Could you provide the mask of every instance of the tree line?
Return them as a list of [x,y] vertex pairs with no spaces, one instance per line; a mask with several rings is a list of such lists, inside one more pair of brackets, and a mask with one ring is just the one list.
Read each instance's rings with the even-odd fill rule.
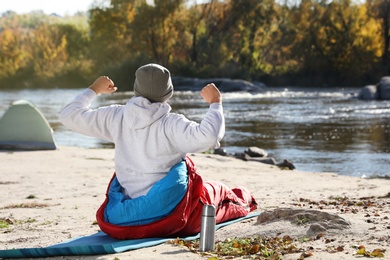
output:
[[236,78],[262,82],[270,86],[359,86],[376,83],[381,77],[389,74],[390,22],[390,0],[368,0],[361,2],[346,0],[329,1],[325,0],[278,1],[272,0],[218,0],[199,3],[192,0],[155,0],[153,6],[145,0],[121,0],[95,1],[87,13],[78,13],[73,16],[60,17],[37,11],[27,14],[19,14],[9,11],[0,15],[0,88],[84,87],[100,74],[109,75],[118,85],[131,89],[136,68],[146,63],[153,62],[161,64],[169,68],[173,75],[204,78],[219,77]]

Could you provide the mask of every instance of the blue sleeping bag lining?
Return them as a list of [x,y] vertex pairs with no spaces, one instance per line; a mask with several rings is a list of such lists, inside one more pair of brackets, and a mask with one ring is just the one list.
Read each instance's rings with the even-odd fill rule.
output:
[[164,178],[154,184],[146,195],[131,199],[126,199],[123,193],[121,192],[122,188],[116,177],[112,181],[109,189],[108,196],[109,201],[105,209],[105,220],[111,224],[127,226],[148,224],[169,215],[176,207],[185,195],[188,184],[188,174],[185,161],[182,161],[173,167]]

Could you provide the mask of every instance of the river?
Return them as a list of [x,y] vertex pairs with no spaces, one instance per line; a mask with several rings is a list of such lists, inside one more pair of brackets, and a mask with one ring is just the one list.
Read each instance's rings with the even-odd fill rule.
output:
[[[390,101],[360,101],[356,97],[361,88],[334,88],[322,89],[287,87],[289,88],[265,88],[264,92],[256,93],[237,92],[231,93],[223,93],[224,111],[226,122],[226,134],[220,145],[229,153],[242,152],[249,146],[257,146],[267,151],[269,156],[280,162],[286,159],[292,162],[298,170],[320,172],[333,172],[339,174],[360,177],[390,177]],[[79,146],[87,148],[113,148],[112,144],[94,138],[86,137],[68,130],[58,122],[58,115],[62,107],[76,95],[82,91],[81,89],[41,89],[37,90],[20,90],[0,91],[0,117],[5,112],[12,102],[21,99],[26,99],[34,103],[46,117],[53,129],[56,142],[58,146]],[[200,121],[205,113],[208,107],[201,99],[198,92],[176,92],[170,102],[174,112],[183,114],[196,121]],[[134,93],[130,92],[119,92],[106,96],[100,96],[94,101],[93,107],[117,103],[123,104]]]

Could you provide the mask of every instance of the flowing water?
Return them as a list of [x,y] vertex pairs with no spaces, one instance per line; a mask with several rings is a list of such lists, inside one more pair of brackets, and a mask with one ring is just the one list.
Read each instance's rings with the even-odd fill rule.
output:
[[[356,97],[361,88],[346,88],[315,89],[288,87],[290,88],[266,88],[262,93],[249,93],[243,92],[223,93],[224,111],[226,122],[226,134],[220,145],[229,153],[242,152],[249,146],[257,146],[267,151],[278,163],[285,159],[290,160],[298,170],[320,172],[327,171],[349,176],[368,177],[379,176],[390,177],[390,101],[360,101]],[[5,112],[12,102],[22,98],[32,101],[43,113],[53,128],[56,143],[61,146],[79,146],[87,148],[113,148],[112,144],[93,138],[88,137],[69,131],[58,122],[58,115],[62,107],[83,90],[77,89],[54,89],[50,90],[28,90],[0,91],[0,116]],[[173,112],[180,113],[195,121],[200,121],[207,110],[207,106],[200,97],[198,92],[176,92],[170,102]],[[106,96],[100,96],[94,101],[93,107],[118,103],[124,104],[133,92],[121,92]]]

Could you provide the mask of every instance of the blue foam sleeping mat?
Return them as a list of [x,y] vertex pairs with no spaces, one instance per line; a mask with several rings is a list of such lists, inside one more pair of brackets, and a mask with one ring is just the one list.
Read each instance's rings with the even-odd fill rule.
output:
[[[46,247],[40,248],[25,248],[0,250],[0,258],[34,258],[39,257],[83,255],[97,255],[112,254],[158,245],[173,239],[174,238],[146,238],[142,239],[120,240],[115,239],[102,232],[99,232],[94,234],[80,237]],[[251,213],[244,217],[225,222],[216,225],[216,230],[228,225],[239,222],[245,219],[251,218],[259,215],[259,213]],[[201,234],[195,234],[197,235],[187,237],[179,238],[185,240],[194,240],[199,238]]]

